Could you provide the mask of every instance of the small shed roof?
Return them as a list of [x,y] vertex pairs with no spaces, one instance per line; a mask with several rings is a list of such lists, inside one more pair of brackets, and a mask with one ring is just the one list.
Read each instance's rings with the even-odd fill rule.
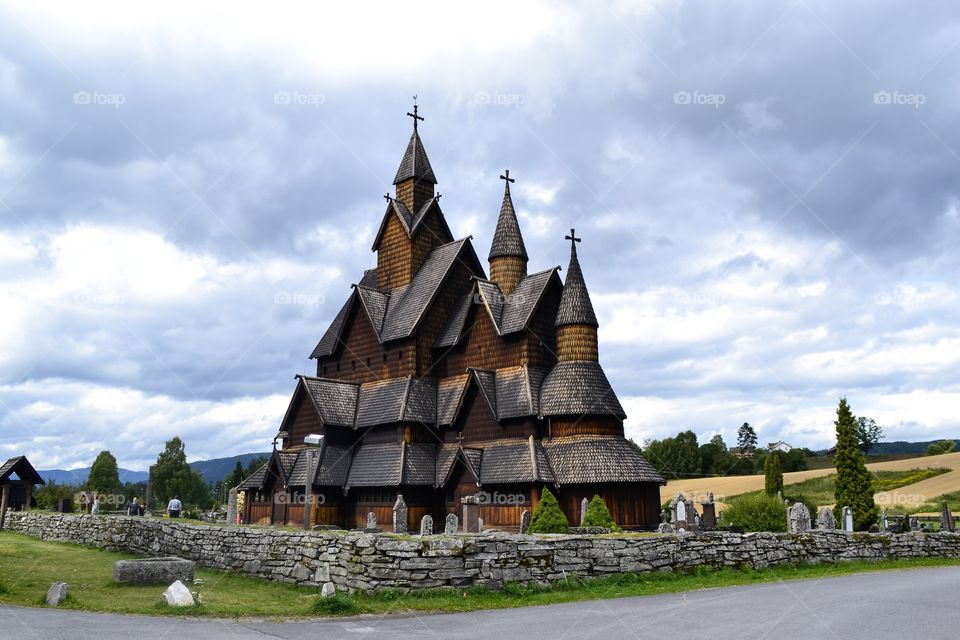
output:
[[15,473],[22,482],[33,484],[46,484],[42,478],[25,456],[19,456],[8,459],[0,468],[0,483],[4,483],[8,481],[11,475]]

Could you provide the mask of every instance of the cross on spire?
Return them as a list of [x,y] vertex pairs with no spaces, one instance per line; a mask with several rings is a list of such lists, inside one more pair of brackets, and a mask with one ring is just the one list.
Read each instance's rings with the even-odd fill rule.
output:
[[571,228],[570,235],[565,236],[565,239],[570,240],[572,245],[572,246],[576,247],[574,243],[581,242],[583,239],[576,237],[575,233],[575,229]]
[[413,97],[414,100],[413,113],[407,112],[407,116],[411,117],[413,120],[414,128],[415,133],[417,130],[418,121],[422,121],[425,119],[418,115],[417,97],[415,94]]
[[392,198],[389,193],[388,193],[383,196],[388,202],[392,200]]
[[500,175],[500,179],[505,180],[507,184],[511,183],[515,183],[515,179],[509,177],[510,173],[509,169],[508,169],[504,171],[504,175]]

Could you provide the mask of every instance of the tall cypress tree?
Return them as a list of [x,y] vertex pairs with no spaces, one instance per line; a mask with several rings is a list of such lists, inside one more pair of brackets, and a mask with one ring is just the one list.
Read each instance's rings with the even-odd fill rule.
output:
[[876,523],[878,511],[873,498],[872,478],[865,466],[859,446],[857,435],[857,423],[845,398],[841,398],[837,411],[837,419],[835,423],[837,440],[834,462],[837,472],[835,496],[837,510],[849,505],[853,512],[855,530],[867,530],[871,525]]
[[119,494],[121,485],[119,478],[118,467],[116,459],[109,451],[105,450],[100,452],[92,465],[87,482],[89,488],[102,494]]
[[774,496],[783,490],[783,473],[779,455],[775,452],[771,452],[766,458],[764,463],[765,485],[765,492],[767,495]]

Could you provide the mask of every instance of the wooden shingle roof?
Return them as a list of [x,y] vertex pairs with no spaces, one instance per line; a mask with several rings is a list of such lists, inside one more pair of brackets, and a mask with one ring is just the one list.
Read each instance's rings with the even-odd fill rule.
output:
[[414,178],[422,182],[433,184],[437,183],[435,176],[416,128],[412,134],[409,142],[394,179],[393,184],[395,185],[407,179]]
[[540,389],[540,411],[542,416],[576,415],[612,415],[624,420],[626,415],[604,372],[599,363],[592,361],[569,361],[557,363],[545,378]]
[[43,479],[31,464],[26,457],[21,455],[9,459],[0,466],[0,483],[7,481],[15,473],[23,483],[36,484],[45,484]]
[[582,435],[544,439],[543,446],[558,484],[626,482],[656,482],[662,484],[666,481],[647,460],[622,437]]
[[558,311],[555,326],[560,326],[574,324],[583,324],[595,327],[599,326],[587,289],[577,255],[575,242],[571,242],[571,256]]
[[505,181],[504,195],[489,255],[490,260],[499,257],[518,257],[528,261],[528,255],[526,251],[510,192],[509,181]]

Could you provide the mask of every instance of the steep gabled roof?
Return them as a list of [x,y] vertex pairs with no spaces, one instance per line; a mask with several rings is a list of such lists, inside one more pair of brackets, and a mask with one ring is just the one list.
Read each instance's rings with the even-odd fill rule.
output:
[[575,242],[571,242],[571,256],[558,311],[555,326],[575,324],[582,324],[599,327],[583,276],[577,255]]
[[543,445],[555,476],[555,481],[560,484],[623,482],[656,482],[664,485],[665,480],[657,470],[625,439],[621,437],[581,435],[544,439]]
[[351,463],[354,448],[345,444],[332,444],[324,442],[322,449],[322,455],[317,464],[314,483],[321,486],[342,486],[346,483]]
[[402,201],[390,198],[371,248],[374,252],[378,249],[391,216],[396,215],[408,236],[412,238],[422,227],[429,211],[435,210],[442,226],[441,231],[443,235],[441,239],[444,243],[452,241],[453,236],[442,212],[439,205],[439,198],[435,196],[426,201],[417,212],[411,212]]
[[431,443],[411,443],[406,445],[404,456],[404,462],[402,484],[424,486],[433,486],[435,482],[438,446]]
[[309,357],[311,359],[328,356],[333,354],[340,342],[341,336],[346,324],[346,320],[349,315],[353,305],[358,296],[355,288],[348,298],[326,330],[323,336]]
[[496,382],[496,373],[492,370],[470,369],[476,383],[490,410],[492,416],[496,419],[497,413]]
[[403,405],[409,383],[409,378],[395,378],[364,383],[360,386],[359,401],[356,416],[356,427],[365,427],[400,421],[402,416]]
[[437,416],[436,421],[439,426],[448,426],[454,423],[464,400],[466,390],[471,378],[469,372],[461,375],[443,379],[439,381],[437,391]]
[[355,422],[355,415],[359,390],[359,384],[345,381],[299,375],[298,377],[308,392],[321,420],[324,425],[352,427]]
[[563,286],[558,275],[559,266],[525,276],[509,296],[504,296],[497,284],[487,280],[476,278],[473,289],[456,304],[434,343],[434,347],[441,348],[454,346],[464,337],[466,326],[473,304],[480,303],[490,318],[498,335],[505,336],[525,330],[533,317],[551,283],[555,281],[558,286]]
[[503,199],[488,259],[492,260],[497,257],[504,257],[508,256],[517,257],[528,260],[527,254],[512,200],[508,181],[506,181]]
[[377,336],[381,332],[389,300],[389,296],[374,288],[368,288],[357,284],[356,290],[365,311]]
[[427,257],[410,284],[395,289],[391,293],[380,338],[381,342],[409,337],[419,324],[424,314],[438,293],[442,283],[458,261],[467,262],[476,273],[479,268],[479,262],[468,237],[436,248]]
[[626,415],[599,363],[592,361],[567,361],[557,363],[545,378],[540,390],[540,408],[542,416],[575,415],[611,415],[624,419]]
[[238,490],[259,489],[264,487],[268,472],[270,468],[270,460],[256,470],[249,476],[242,481],[237,487]]
[[9,459],[0,467],[0,483],[9,479],[11,475],[15,473],[22,482],[26,484],[45,484],[44,480],[34,468],[25,456],[20,455]]
[[421,182],[436,184],[436,179],[416,128],[413,132],[393,182],[394,185],[410,178],[414,178]]
[[546,482],[554,482],[554,477],[550,465],[541,447],[533,440],[502,440],[483,445],[480,481],[482,485],[541,481]]

